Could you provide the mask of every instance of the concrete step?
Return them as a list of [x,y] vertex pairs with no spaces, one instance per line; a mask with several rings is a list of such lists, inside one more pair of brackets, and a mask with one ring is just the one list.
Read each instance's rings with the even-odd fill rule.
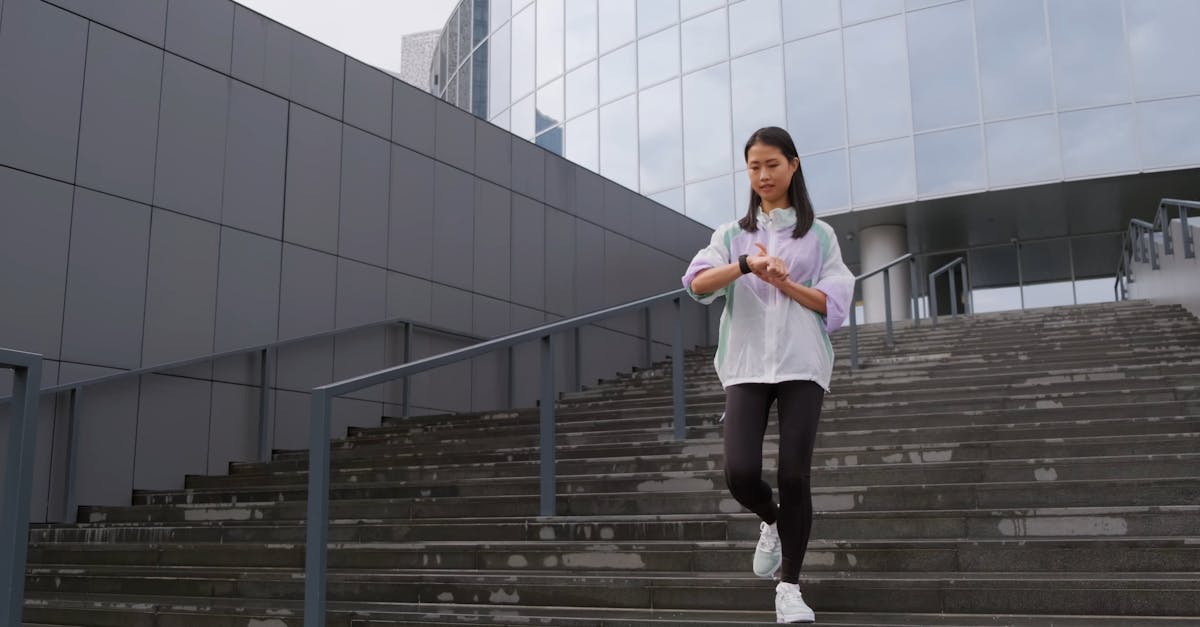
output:
[[[819,611],[968,613],[1023,612],[1200,616],[1200,573],[1170,573],[909,572],[829,573],[802,574],[801,585],[807,602]],[[676,573],[624,573],[600,574],[504,571],[481,573],[390,569],[375,571],[330,571],[329,598],[341,602],[424,602],[571,607],[753,611],[772,606],[774,583],[739,573],[696,573],[682,578]],[[304,585],[296,569],[265,569],[159,568],[151,575],[126,567],[96,567],[80,574],[77,568],[48,569],[27,579],[31,594],[130,594],[186,596],[202,590],[204,597],[246,597],[256,599],[299,599]]]

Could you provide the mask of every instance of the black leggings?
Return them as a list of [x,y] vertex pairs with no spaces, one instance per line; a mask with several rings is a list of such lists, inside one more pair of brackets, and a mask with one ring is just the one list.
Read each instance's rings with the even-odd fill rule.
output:
[[[743,384],[728,386],[724,424],[725,475],[729,490],[737,501],[769,524],[776,523],[782,546],[781,580],[797,584],[812,526],[811,464],[824,393],[820,385],[811,381],[788,381],[776,384]],[[774,504],[771,487],[761,478],[763,440],[767,425],[769,408],[776,399],[778,404],[780,435],[778,470],[779,506]]]

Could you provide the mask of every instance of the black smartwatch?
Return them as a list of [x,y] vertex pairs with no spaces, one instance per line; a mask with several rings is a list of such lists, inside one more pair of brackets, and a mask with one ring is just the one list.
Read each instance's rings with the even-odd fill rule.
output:
[[747,274],[752,272],[752,271],[748,263],[748,255],[743,254],[738,257],[738,263],[742,274]]

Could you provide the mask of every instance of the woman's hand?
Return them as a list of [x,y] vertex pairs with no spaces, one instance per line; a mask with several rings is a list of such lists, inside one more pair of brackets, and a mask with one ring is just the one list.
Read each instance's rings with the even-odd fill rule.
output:
[[780,280],[786,280],[789,276],[789,272],[785,263],[777,257],[773,257],[768,254],[766,248],[760,243],[755,243],[760,252],[753,256],[747,258],[747,262],[756,276],[765,281],[772,284]]

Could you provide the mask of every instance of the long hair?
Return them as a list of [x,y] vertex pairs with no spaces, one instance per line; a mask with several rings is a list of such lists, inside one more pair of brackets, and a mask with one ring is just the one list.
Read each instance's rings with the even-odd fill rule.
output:
[[[801,168],[798,163],[787,192],[790,205],[797,212],[797,222],[792,234],[793,239],[803,237],[810,229],[815,218],[814,212]],[[748,158],[748,152],[752,146],[759,143],[778,148],[790,163],[798,159],[798,152],[790,135],[786,130],[778,127],[764,127],[754,132],[745,145],[744,158]],[[746,216],[739,221],[739,225],[743,230],[751,232],[757,231],[756,211],[761,203],[760,195],[751,186],[749,205]]]

